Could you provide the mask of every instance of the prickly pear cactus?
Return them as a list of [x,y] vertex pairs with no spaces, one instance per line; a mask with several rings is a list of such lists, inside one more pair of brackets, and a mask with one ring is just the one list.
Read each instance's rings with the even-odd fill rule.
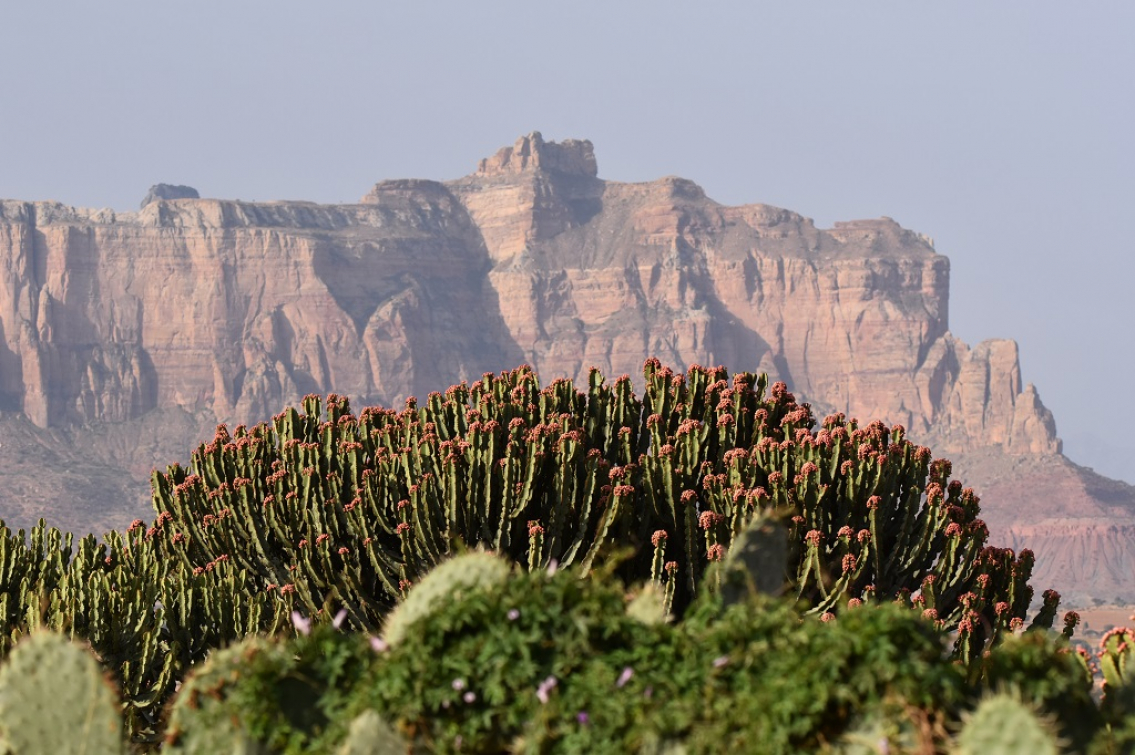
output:
[[235,717],[226,708],[224,701],[224,688],[237,681],[240,665],[249,662],[258,655],[280,652],[280,648],[261,636],[252,636],[232,646],[216,652],[188,678],[175,699],[166,736],[167,752],[191,755],[266,755],[268,750],[262,747],[240,728]]
[[652,584],[647,584],[627,603],[626,610],[627,616],[644,624],[653,625],[666,623],[672,618],[666,609],[664,593]]
[[788,529],[769,517],[760,517],[750,523],[734,537],[733,544],[722,563],[721,576],[721,591],[723,602],[728,606],[757,594],[780,595],[788,583],[786,570],[788,545]]
[[828,755],[912,755],[920,753],[937,751],[919,726],[901,705],[893,704],[874,708],[855,718],[844,734],[824,751]]
[[955,755],[987,755],[994,752],[1003,755],[1056,755],[1064,750],[1057,734],[1054,722],[1042,716],[1033,707],[1022,701],[1017,694],[999,693],[982,700],[974,712],[967,717],[951,752]]
[[411,751],[409,743],[375,711],[368,710],[357,717],[351,724],[347,738],[338,751],[338,755],[404,755]]
[[409,629],[414,623],[436,611],[458,597],[473,591],[490,589],[506,581],[511,571],[510,564],[496,555],[484,552],[469,552],[455,557],[438,565],[425,576],[420,583],[410,589],[405,598],[389,615],[384,626],[384,638],[392,646],[396,645],[406,637]]
[[54,633],[36,631],[17,645],[0,671],[0,748],[21,755],[54,755],[61,753],[100,755],[120,754],[124,752],[122,721],[118,709],[117,692],[105,676],[97,661],[83,648]]

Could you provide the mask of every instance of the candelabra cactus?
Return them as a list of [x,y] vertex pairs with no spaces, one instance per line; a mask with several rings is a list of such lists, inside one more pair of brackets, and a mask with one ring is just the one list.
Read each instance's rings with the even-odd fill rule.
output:
[[[1032,553],[989,547],[976,494],[950,478],[950,463],[907,441],[903,427],[861,423],[837,413],[816,426],[808,404],[798,404],[783,382],[768,386],[765,376],[692,366],[684,375],[649,359],[644,368],[645,394],[636,398],[627,375],[610,385],[593,369],[584,392],[562,378],[542,388],[527,366],[430,395],[422,405],[410,398],[402,410],[367,408],[355,416],[345,398],[306,396],[302,413],[292,408],[253,428],[219,429],[214,440],[196,449],[189,469],[175,465],[153,476],[154,504],[164,525],[152,534],[162,551],[192,570],[229,558],[253,590],[286,590],[297,606],[312,614],[330,602],[346,608],[353,626],[373,631],[410,585],[453,552],[456,542],[492,550],[534,570],[556,563],[589,569],[619,547],[633,549],[616,570],[627,581],[652,580],[667,597],[667,609],[680,613],[692,599],[710,564],[723,559],[736,539],[758,516],[775,516],[788,524],[786,585],[818,614],[836,613],[850,602],[881,598],[899,599],[959,632],[958,653],[972,659],[1002,633],[1020,626],[1031,598]],[[1037,617],[1041,625],[1052,625],[1054,606]]]
[[1115,691],[1128,686],[1131,682],[1131,676],[1135,671],[1135,667],[1131,667],[1132,660],[1135,655],[1135,631],[1125,627],[1120,627],[1108,631],[1101,640],[1099,656],[1099,666],[1103,673],[1105,683],[1108,689]]
[[127,732],[137,740],[154,735],[165,703],[188,668],[202,661],[211,650],[250,633],[280,628],[293,607],[290,595],[252,590],[247,572],[235,568],[225,559],[194,571],[168,555],[158,534],[169,520],[161,516],[149,530],[138,520],[123,534],[112,532],[101,542],[90,536],[77,541],[41,523],[26,534],[0,530],[0,655],[6,655],[15,643],[38,625],[86,640],[121,689]]

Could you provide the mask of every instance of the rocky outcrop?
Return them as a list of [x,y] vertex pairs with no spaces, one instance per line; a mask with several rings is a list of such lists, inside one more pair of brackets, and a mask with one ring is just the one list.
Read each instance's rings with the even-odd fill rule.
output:
[[[824,230],[795,212],[764,205],[722,206],[691,181],[671,176],[643,184],[602,181],[590,141],[547,142],[534,132],[480,162],[474,174],[449,182],[403,180],[382,182],[354,205],[193,200],[157,186],[137,213],[79,210],[52,203],[0,202],[0,409],[54,438],[34,441],[46,449],[82,437],[105,463],[141,475],[156,459],[181,460],[212,421],[257,422],[308,392],[340,392],[361,403],[395,403],[481,373],[529,362],[543,374],[582,377],[593,364],[611,375],[638,374],[647,355],[678,365],[699,363],[770,372],[819,409],[904,424],[912,435],[960,458],[1000,459],[999,465],[970,463],[971,482],[986,488],[988,517],[1013,538],[1043,524],[1029,512],[1037,488],[1018,472],[1022,459],[1039,465],[1060,497],[1035,537],[1063,559],[1055,543],[1135,525],[1135,496],[1125,492],[1102,508],[1078,469],[1062,458],[1053,419],[1033,387],[1022,383],[1016,343],[1000,340],[967,346],[948,331],[949,264],[929,239],[886,218],[845,222]],[[1135,555],[1117,534],[1108,562],[1118,569]],[[1060,586],[1081,585],[1096,572],[1063,570]],[[130,448],[133,427],[144,449]]]
[[148,205],[155,201],[164,200],[189,199],[199,199],[200,196],[197,190],[192,187],[183,185],[174,185],[161,183],[152,186],[140,204],[140,208],[144,209]]

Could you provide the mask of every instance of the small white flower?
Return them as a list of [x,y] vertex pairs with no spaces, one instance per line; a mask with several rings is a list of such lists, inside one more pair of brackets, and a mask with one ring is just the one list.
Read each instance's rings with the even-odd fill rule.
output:
[[311,629],[311,620],[302,616],[298,611],[292,611],[291,618],[293,625],[300,634],[306,635],[310,635]]
[[553,676],[549,676],[538,686],[536,694],[542,705],[543,704],[547,704],[549,697],[549,693],[553,688],[557,686],[557,679]]

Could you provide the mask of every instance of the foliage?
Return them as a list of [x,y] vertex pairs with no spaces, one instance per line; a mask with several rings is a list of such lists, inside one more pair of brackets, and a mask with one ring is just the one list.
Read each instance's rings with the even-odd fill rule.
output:
[[635,598],[619,585],[560,572],[550,577],[540,573],[517,575],[499,590],[468,595],[415,624],[415,641],[392,648],[375,668],[360,705],[405,722],[436,752],[634,752],[654,742],[686,742],[693,752],[743,752],[746,742],[760,741],[764,752],[795,752],[839,734],[857,712],[896,698],[936,716],[953,709],[963,698],[964,671],[949,661],[941,631],[905,608],[887,605],[856,610],[834,623],[803,617],[786,602],[760,598],[726,607],[709,595],[677,625],[644,624],[626,616],[623,607]]
[[[727,604],[710,578],[680,621],[643,623],[626,610],[648,586],[626,587],[611,575],[613,564],[583,580],[577,570],[518,571],[492,589],[454,591],[447,600],[428,602],[396,646],[377,637],[340,631],[344,614],[331,621],[295,615],[296,636],[252,636],[219,651],[191,671],[170,708],[166,751],[258,755],[370,752],[460,753],[728,753],[748,751],[759,741],[761,753],[886,753],[1008,751],[990,740],[1019,731],[1006,712],[1001,727],[988,725],[991,704],[1005,689],[1048,744],[1064,739],[1078,752],[1127,752],[1129,719],[1119,718],[1109,730],[1094,706],[1084,668],[1059,635],[1036,632],[1005,638],[982,659],[985,675],[973,680],[971,668],[951,660],[948,637],[936,623],[894,602],[866,604],[825,620],[802,611],[789,600],[759,594]],[[92,657],[60,636],[42,636],[86,660],[86,672],[66,672],[27,651],[42,635],[32,635],[0,669],[0,723],[14,702],[38,709],[18,691],[43,678],[61,716],[86,714],[88,692],[112,700]],[[71,696],[61,698],[54,680],[87,673],[93,684],[61,685]]]
[[373,653],[364,637],[342,634],[324,625],[304,632],[290,642],[253,636],[213,654],[207,662],[192,673],[175,700],[166,741],[170,752],[191,754],[223,752],[226,742],[241,742],[252,752],[276,753],[329,752],[331,745],[344,739],[351,721],[346,715],[348,696],[366,670]]
[[[379,710],[386,718],[401,720],[439,752],[495,752],[504,750],[539,714],[545,703],[593,672],[595,667],[619,663],[618,669],[631,666],[662,646],[673,630],[665,624],[645,624],[625,615],[626,593],[619,585],[607,580],[580,580],[577,575],[562,570],[550,577],[544,572],[518,574],[496,590],[472,592],[426,616],[415,625],[414,642],[393,646],[374,669],[359,705]],[[613,709],[610,699],[603,707]]]

